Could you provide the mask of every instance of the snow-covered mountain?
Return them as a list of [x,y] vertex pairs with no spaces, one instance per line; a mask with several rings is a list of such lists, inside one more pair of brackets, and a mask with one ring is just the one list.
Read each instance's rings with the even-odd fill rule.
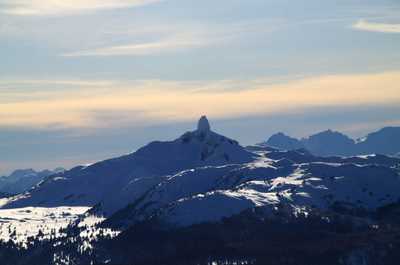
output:
[[283,150],[297,150],[295,149],[305,148],[315,155],[328,156],[337,155],[346,156],[368,154],[376,153],[390,155],[394,155],[400,152],[400,127],[386,127],[378,131],[371,133],[366,136],[356,140],[354,140],[339,132],[328,130],[300,139],[293,138],[282,133],[278,133],[271,136],[263,145],[274,147]]
[[36,171],[32,169],[24,169],[16,170],[8,176],[4,176],[0,177],[0,192],[8,194],[18,194],[24,192],[28,190],[40,182],[45,178],[51,175],[66,171],[62,168],[57,168],[53,170]]
[[284,151],[262,152],[258,151],[259,157],[249,163],[221,166],[210,166],[194,169],[186,170],[170,176],[147,192],[142,197],[126,208],[118,212],[107,221],[111,225],[118,227],[128,226],[135,222],[155,218],[174,225],[188,225],[205,222],[214,222],[256,207],[263,207],[271,212],[279,205],[285,205],[295,213],[306,213],[315,210],[328,211],[335,207],[362,208],[368,210],[372,210],[384,205],[396,202],[400,199],[400,181],[399,170],[400,160],[384,156],[369,156],[349,158],[332,157],[328,158],[315,157],[306,152],[294,151]]
[[209,123],[205,116],[199,120],[197,129],[184,134],[176,140],[164,142],[153,142],[131,154],[97,163],[86,167],[80,166],[48,178],[26,194],[15,198],[2,207],[11,208],[33,206],[49,207],[64,206],[92,206],[100,204],[102,209],[106,215],[114,212],[141,197],[150,189],[165,180],[169,176],[185,170],[208,166],[225,166],[229,164],[240,164],[252,161],[255,155],[242,147],[235,141],[211,131]]

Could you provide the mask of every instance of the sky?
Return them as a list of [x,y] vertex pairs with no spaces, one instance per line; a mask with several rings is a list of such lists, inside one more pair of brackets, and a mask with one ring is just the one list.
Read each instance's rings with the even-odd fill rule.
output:
[[129,153],[154,140],[171,140],[194,128],[200,115],[207,115],[214,130],[246,145],[265,141],[271,134],[281,131],[296,137],[304,137],[322,130],[331,129],[343,132],[356,139],[385,126],[400,126],[400,1],[396,0],[222,0],[216,1],[202,0],[0,0],[0,175],[22,168],[44,169],[62,166],[67,168]]

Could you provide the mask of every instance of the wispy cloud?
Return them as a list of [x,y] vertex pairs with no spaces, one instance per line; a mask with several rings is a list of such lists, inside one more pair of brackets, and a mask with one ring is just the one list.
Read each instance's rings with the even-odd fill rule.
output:
[[[193,119],[200,115],[205,113],[216,118],[227,118],[254,115],[284,113],[304,110],[315,107],[361,106],[378,105],[386,106],[400,104],[400,95],[397,90],[400,82],[400,72],[389,72],[376,74],[322,76],[286,82],[273,85],[258,80],[246,81],[241,80],[200,82],[168,81],[136,81],[130,84],[119,85],[98,89],[76,90],[72,93],[63,91],[49,94],[43,93],[40,98],[34,97],[0,103],[0,126],[46,127],[50,126],[99,128],[105,126],[122,126],[133,123],[140,124],[157,123],[165,121],[181,121]],[[241,88],[231,89],[231,84],[241,83]],[[108,117],[107,113],[111,113],[114,119],[100,117]],[[0,98],[4,96],[0,92]]]
[[129,44],[112,46],[92,49],[62,54],[62,56],[67,57],[97,56],[110,56],[133,55],[143,55],[156,54],[164,52],[168,52],[190,48],[199,47],[204,46],[210,42],[203,38],[198,38],[195,36],[183,34],[180,34],[156,41]]
[[400,24],[377,23],[373,22],[369,22],[365,20],[359,20],[359,21],[352,25],[353,28],[358,30],[375,32],[386,33],[400,33]]
[[91,12],[99,10],[131,7],[140,6],[162,1],[163,0],[106,0],[108,1],[100,0],[3,0],[0,4],[0,12],[5,13],[10,15],[27,16],[53,15],[70,14],[85,12]]
[[106,81],[100,80],[73,80],[69,79],[65,80],[55,79],[54,80],[50,79],[39,79],[23,80],[3,79],[5,80],[0,80],[0,90],[1,90],[3,86],[19,86],[23,85],[30,86],[43,86],[49,85],[53,86],[57,85],[64,86],[77,86],[81,87],[86,86],[97,86],[95,87],[104,86],[109,86],[115,83],[110,81],[104,80]]
[[[256,34],[263,34],[274,31],[277,27],[266,26],[261,30],[253,30],[261,25],[265,24],[265,21],[254,21],[251,23],[243,23],[216,25],[204,25],[194,24],[159,26],[154,27],[150,26],[142,28],[134,28],[105,32],[104,37],[108,40],[109,44],[105,46],[89,48],[60,54],[64,57],[109,56],[138,56],[159,54],[169,52],[174,52],[214,45],[235,40],[244,39],[245,36],[249,37]],[[116,44],[112,37],[123,37],[124,41]]]

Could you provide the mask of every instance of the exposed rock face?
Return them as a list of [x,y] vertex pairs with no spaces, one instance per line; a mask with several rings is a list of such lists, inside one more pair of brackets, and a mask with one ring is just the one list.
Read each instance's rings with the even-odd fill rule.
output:
[[199,119],[197,129],[200,132],[206,133],[210,131],[211,130],[209,122],[206,116],[203,116]]

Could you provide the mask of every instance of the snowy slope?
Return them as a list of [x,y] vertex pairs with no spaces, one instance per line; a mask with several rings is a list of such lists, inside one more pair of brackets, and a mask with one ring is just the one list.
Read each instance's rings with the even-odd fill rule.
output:
[[78,217],[89,209],[88,207],[60,207],[52,208],[30,207],[25,208],[11,209],[0,209],[0,241],[5,241],[12,240],[19,243],[26,243],[29,237],[36,237],[39,233],[43,234],[43,237],[49,237],[52,235],[62,236],[58,232],[59,230],[68,226],[71,222],[75,221]]
[[161,209],[183,198],[187,198],[220,189],[231,189],[242,183],[255,179],[276,177],[288,172],[288,168],[276,168],[270,165],[271,160],[263,158],[258,158],[252,162],[240,164],[230,164],[222,166],[209,166],[186,170],[164,178],[162,182],[148,190],[144,195],[127,208],[123,209],[110,218],[108,222],[114,225],[126,226],[133,222],[146,219],[158,212]]
[[100,227],[97,225],[105,219],[100,216],[92,215],[88,213],[89,207],[53,207],[49,208],[37,207],[24,207],[26,208],[8,209],[0,209],[0,242],[6,242],[11,241],[25,247],[32,243],[32,239],[39,241],[51,239],[57,239],[57,244],[73,239],[67,235],[65,229],[74,225],[79,229],[78,237],[83,242],[79,247],[81,252],[92,248],[92,243],[97,239],[99,235],[113,237],[118,235],[120,231]]
[[[150,191],[132,206],[120,211],[109,219],[108,224],[116,226],[126,226],[137,221],[156,217],[171,224],[186,225],[203,222],[217,221],[224,217],[228,217],[254,207],[263,206],[271,210],[279,204],[286,204],[295,211],[307,212],[313,209],[328,210],[335,206],[345,206],[370,210],[399,200],[400,180],[397,167],[400,160],[382,156],[369,156],[349,158],[318,158],[306,153],[292,151],[288,152],[275,151],[265,153],[253,162],[230,166],[200,168],[183,171],[166,179]],[[376,163],[381,161],[382,165]]]

